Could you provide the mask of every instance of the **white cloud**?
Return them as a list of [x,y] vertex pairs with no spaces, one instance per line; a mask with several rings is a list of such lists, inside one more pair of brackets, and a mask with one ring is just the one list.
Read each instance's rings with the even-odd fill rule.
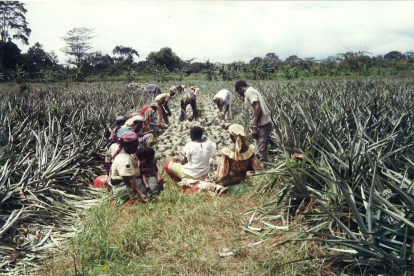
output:
[[[132,47],[140,53],[140,60],[144,60],[151,51],[157,51],[163,47],[169,47],[182,59],[198,58],[196,61],[229,62],[240,60],[247,62],[257,55],[263,57],[269,52],[274,52],[282,58],[295,54],[301,57],[310,57],[323,58],[346,51],[367,50],[375,55],[384,54],[392,50],[405,51],[414,50],[414,18],[412,14],[414,2],[346,2],[311,2],[245,1],[241,2],[231,1],[195,2],[183,1],[29,1],[25,4],[28,11],[26,16],[32,31],[29,42],[33,45],[38,40],[47,51],[54,50],[62,63],[66,59],[60,50],[64,45],[62,38],[71,29],[77,27],[94,28],[96,36],[92,41],[93,51],[100,51],[106,54],[112,54],[113,47],[120,45]],[[29,47],[18,45],[25,51]]]

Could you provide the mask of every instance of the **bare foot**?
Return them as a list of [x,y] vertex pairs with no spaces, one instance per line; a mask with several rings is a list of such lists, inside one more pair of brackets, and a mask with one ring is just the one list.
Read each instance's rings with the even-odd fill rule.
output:
[[141,201],[142,199],[145,203],[149,203],[150,201],[150,200],[147,196],[143,195],[141,195]]

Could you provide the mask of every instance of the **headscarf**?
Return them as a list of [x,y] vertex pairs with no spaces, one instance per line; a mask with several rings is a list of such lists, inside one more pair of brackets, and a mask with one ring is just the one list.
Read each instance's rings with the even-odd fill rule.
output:
[[117,131],[123,126],[119,124],[123,122],[125,123],[126,122],[128,118],[125,116],[118,116],[115,121],[116,125],[116,126],[112,131],[110,135],[110,141],[107,146],[108,147],[110,147],[113,143],[117,141],[118,137],[116,137],[117,135]]
[[127,131],[129,132],[124,132],[117,142],[119,144],[118,148],[114,154],[112,155],[112,159],[114,159],[116,157],[123,147],[124,142],[125,143],[128,143],[136,141],[138,141],[138,137],[136,133],[131,131]]
[[145,121],[147,121],[149,117],[153,115],[154,113],[154,112],[151,106],[149,105],[144,106],[141,110],[141,111],[140,115],[144,117]]
[[235,158],[235,160],[242,160],[240,152],[243,144],[247,144],[246,135],[243,126],[242,126],[238,124],[231,124],[228,130],[231,135],[235,138],[236,142],[234,154]]
[[124,122],[129,118],[125,116],[117,116],[115,122],[117,126],[120,122]]

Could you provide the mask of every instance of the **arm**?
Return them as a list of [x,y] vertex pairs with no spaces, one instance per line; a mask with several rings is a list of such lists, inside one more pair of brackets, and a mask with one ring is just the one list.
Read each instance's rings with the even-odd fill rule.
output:
[[254,110],[254,116],[253,125],[254,127],[258,127],[260,120],[262,116],[262,112],[259,101],[256,101],[252,103],[252,106]]
[[226,114],[227,113],[229,109],[229,105],[227,104],[225,108],[224,114]]
[[173,162],[178,162],[182,164],[183,165],[187,163],[188,161],[186,157],[182,156],[176,156],[173,158]]
[[123,179],[125,183],[133,189],[133,191],[141,196],[145,196],[135,183],[132,176],[124,176]]
[[165,110],[167,114],[167,116],[171,116],[172,114],[169,108],[168,103],[169,102],[165,102],[164,107]]
[[217,169],[218,175],[218,179],[222,179],[220,178],[227,176],[229,173],[229,164],[228,159],[223,153],[219,164]]

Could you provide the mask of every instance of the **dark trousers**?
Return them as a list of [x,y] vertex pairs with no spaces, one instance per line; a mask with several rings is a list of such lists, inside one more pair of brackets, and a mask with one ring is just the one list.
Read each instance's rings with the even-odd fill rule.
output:
[[268,139],[270,135],[272,126],[270,122],[268,124],[261,126],[258,127],[258,137],[259,138],[255,139],[256,143],[256,147],[257,155],[260,161],[267,162],[268,162],[268,149],[267,151],[268,145]]
[[184,100],[181,100],[181,114],[179,120],[181,122],[185,120],[186,118],[186,108],[189,103],[192,108],[194,120],[198,120],[198,113],[196,104],[196,100],[194,99],[192,99],[188,102],[186,104]]

